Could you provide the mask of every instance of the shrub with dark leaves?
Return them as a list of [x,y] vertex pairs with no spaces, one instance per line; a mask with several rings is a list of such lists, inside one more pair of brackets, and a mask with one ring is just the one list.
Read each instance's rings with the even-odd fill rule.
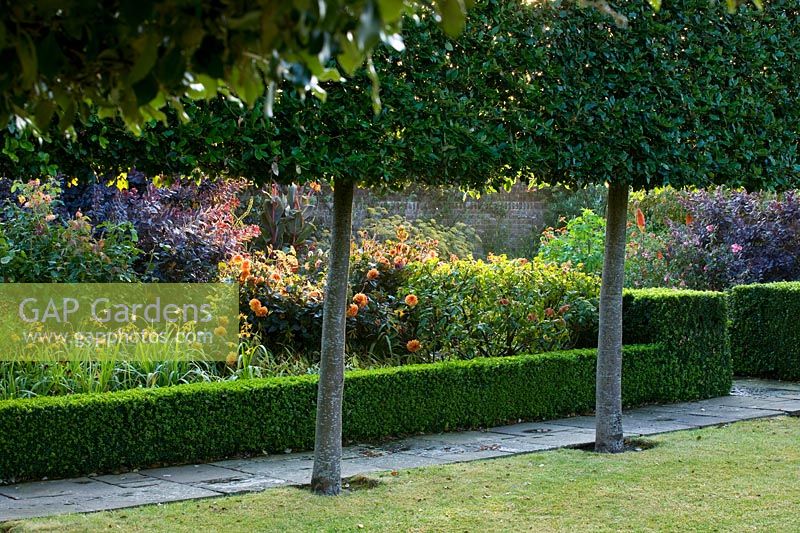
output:
[[73,198],[73,206],[88,202],[92,205],[88,211],[94,220],[127,221],[133,224],[139,235],[139,246],[144,252],[135,265],[143,280],[166,282],[209,282],[217,278],[218,264],[243,249],[245,243],[259,234],[258,227],[240,223],[236,213],[239,203],[238,195],[245,186],[244,182],[213,182],[205,180],[198,184],[191,182],[180,182],[164,187],[156,187],[152,182],[140,180],[141,176],[135,175],[128,178],[129,188],[121,191],[97,184],[84,191],[80,198]]
[[800,198],[795,191],[778,196],[766,193],[731,192],[720,189],[713,192],[702,191],[690,194],[681,201],[687,213],[685,220],[671,223],[671,236],[667,251],[668,271],[665,283],[697,289],[722,290],[739,284],[800,280]]

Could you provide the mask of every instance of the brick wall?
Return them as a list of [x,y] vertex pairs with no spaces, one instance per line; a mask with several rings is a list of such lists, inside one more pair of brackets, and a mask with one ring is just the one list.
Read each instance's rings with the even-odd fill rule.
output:
[[[354,229],[358,229],[363,222],[369,207],[383,207],[390,215],[399,214],[412,221],[418,219],[434,219],[445,225],[463,222],[475,229],[482,241],[482,253],[492,252],[496,253],[521,254],[529,253],[533,242],[537,241],[541,229],[544,204],[543,194],[528,190],[524,184],[517,183],[510,191],[484,195],[479,198],[465,198],[462,192],[452,189],[438,190],[410,189],[404,192],[381,195],[365,190],[358,190],[355,195],[353,219]],[[331,206],[324,200],[318,204],[315,215],[318,225],[324,225],[330,222]],[[330,195],[324,194],[321,198],[330,198]]]

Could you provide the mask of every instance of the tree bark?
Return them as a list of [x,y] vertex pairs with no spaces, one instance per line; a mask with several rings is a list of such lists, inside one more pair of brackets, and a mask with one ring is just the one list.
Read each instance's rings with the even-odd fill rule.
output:
[[623,451],[622,406],[621,388],[622,366],[622,295],[624,279],[627,214],[629,187],[625,184],[611,184],[608,190],[607,217],[602,278],[600,295],[598,347],[596,381],[596,433],[595,452],[618,453]]
[[312,492],[324,495],[338,495],[341,491],[342,415],[344,376],[345,336],[352,220],[352,207],[355,185],[350,182],[336,182],[333,194],[333,223],[323,315],[320,372],[318,389],[314,462],[311,484]]

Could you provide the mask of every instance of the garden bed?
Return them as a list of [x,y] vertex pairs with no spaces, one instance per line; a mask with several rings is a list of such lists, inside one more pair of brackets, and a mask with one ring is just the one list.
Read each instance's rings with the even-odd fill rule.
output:
[[[318,377],[316,375],[191,384],[165,388],[1,401],[0,411],[0,480],[8,481],[117,471],[155,465],[189,463],[240,455],[313,448]],[[348,372],[345,379],[344,438],[350,441],[373,441],[410,434],[482,427],[524,420],[539,420],[589,412],[594,408],[596,351],[592,348],[521,356],[484,358]],[[623,359],[623,401],[626,406],[683,401],[728,394],[732,378],[731,363],[726,341],[726,301],[724,293],[662,290],[628,291],[624,298],[627,344]]]

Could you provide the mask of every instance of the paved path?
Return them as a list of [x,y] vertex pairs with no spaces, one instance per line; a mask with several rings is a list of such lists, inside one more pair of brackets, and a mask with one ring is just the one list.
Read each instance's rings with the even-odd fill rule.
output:
[[[77,512],[86,512],[258,491],[270,488],[309,483],[313,456],[307,452],[220,461],[215,463],[143,470],[119,475],[105,475],[63,480],[42,481],[0,486],[0,521]],[[475,431],[419,436],[378,446],[355,446],[346,448],[343,461],[343,477],[373,472],[451,463],[585,445],[594,442],[594,417],[580,416],[544,422],[524,423]],[[704,427],[743,420],[800,413],[800,383],[753,380],[738,380],[735,384],[731,395],[702,401],[640,408],[627,411],[622,418],[626,435],[631,437]]]

